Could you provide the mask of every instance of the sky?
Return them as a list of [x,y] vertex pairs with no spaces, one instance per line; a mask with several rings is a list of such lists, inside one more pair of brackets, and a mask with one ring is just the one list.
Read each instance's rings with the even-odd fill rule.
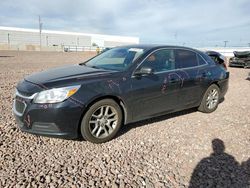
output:
[[0,26],[31,28],[38,28],[38,17],[40,14],[43,25],[43,29],[76,32],[130,36],[140,37],[140,43],[174,44],[189,46],[224,46],[224,41],[228,41],[227,46],[249,46],[250,40],[250,0],[152,0],[57,0],[0,0]]

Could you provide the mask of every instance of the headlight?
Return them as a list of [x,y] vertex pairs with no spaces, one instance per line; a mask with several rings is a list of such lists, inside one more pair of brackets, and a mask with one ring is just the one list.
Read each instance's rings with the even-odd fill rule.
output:
[[48,90],[43,91],[37,94],[37,95],[34,100],[34,103],[56,103],[61,102],[65,100],[77,92],[80,87],[80,85],[76,85],[78,86],[73,86],[60,88],[56,88]]

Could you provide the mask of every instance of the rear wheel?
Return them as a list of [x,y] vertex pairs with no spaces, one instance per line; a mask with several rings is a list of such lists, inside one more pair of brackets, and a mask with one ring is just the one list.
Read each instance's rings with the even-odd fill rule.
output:
[[220,94],[220,90],[218,86],[214,84],[212,84],[207,90],[204,95],[200,105],[198,109],[200,111],[206,113],[210,113],[216,110],[218,106],[219,102]]
[[82,120],[81,127],[81,133],[84,139],[91,142],[96,143],[102,143],[111,140],[116,134],[120,128],[122,123],[122,112],[120,107],[114,100],[110,99],[105,99],[97,102],[91,106],[84,116]]

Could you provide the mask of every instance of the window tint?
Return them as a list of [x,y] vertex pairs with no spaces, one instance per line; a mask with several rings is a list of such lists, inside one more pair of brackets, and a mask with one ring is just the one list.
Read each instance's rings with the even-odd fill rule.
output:
[[159,50],[153,53],[148,57],[145,60],[140,67],[148,67],[152,68],[155,72],[158,72],[172,70],[176,68],[175,66],[174,51],[170,49],[162,49],[164,50]]
[[203,58],[199,55],[197,55],[198,59],[199,65],[203,65],[207,64]]
[[175,57],[176,63],[178,66],[178,68],[186,68],[198,66],[198,63],[196,53],[188,50],[177,49],[179,50],[175,50]]

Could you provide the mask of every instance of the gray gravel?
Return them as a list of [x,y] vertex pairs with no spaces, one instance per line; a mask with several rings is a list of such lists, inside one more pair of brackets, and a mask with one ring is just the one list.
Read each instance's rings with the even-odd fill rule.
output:
[[[134,187],[188,187],[190,180],[195,187],[221,186],[221,187],[242,185],[241,186],[250,187],[250,105],[249,101],[250,91],[250,81],[246,79],[250,69],[228,68],[231,74],[230,81],[230,88],[224,101],[213,114],[203,114],[193,109],[124,126],[117,137],[110,142],[98,145],[83,141],[76,141],[42,137],[23,133],[17,128],[11,110],[15,84],[26,75],[52,67],[68,64],[78,63],[94,54],[78,53],[26,52],[16,52],[0,51],[0,171],[0,187]],[[224,142],[225,151],[219,154],[213,153],[211,142],[217,138]]]

